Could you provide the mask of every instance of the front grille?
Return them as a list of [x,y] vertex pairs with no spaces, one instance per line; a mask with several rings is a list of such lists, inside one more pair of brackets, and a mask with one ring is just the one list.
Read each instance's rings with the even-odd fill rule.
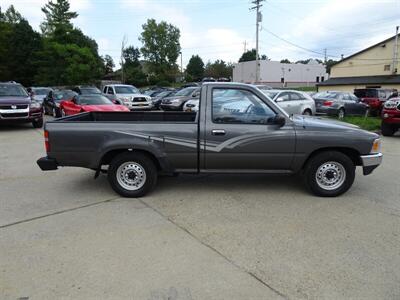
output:
[[136,97],[131,101],[136,102],[147,102],[146,98],[144,97]]
[[8,118],[22,118],[27,117],[30,115],[27,113],[7,113],[5,114],[1,114],[1,117],[5,119]]
[[0,109],[8,109],[6,110],[15,109],[27,109],[28,107],[28,105],[26,104],[22,105],[0,105]]

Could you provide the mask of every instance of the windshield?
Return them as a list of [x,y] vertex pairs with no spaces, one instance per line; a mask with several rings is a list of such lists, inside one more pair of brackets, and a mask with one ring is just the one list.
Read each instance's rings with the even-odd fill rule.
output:
[[263,93],[267,96],[272,99],[276,98],[274,97],[279,93],[275,91],[274,91],[262,90]]
[[164,91],[160,93],[156,96],[159,97],[165,97],[171,95],[173,95],[174,91]]
[[58,92],[54,93],[54,99],[57,103],[58,102],[65,100],[69,100],[73,98],[73,97],[77,95],[78,94],[72,91],[66,91],[64,92]]
[[174,96],[188,96],[192,94],[197,88],[193,87],[190,87],[183,89],[177,92]]
[[37,95],[47,95],[50,91],[50,89],[34,88],[31,90]]
[[23,97],[28,97],[28,95],[24,88],[21,86],[17,84],[0,84],[0,97],[8,96]]
[[80,105],[112,105],[113,103],[107,98],[101,95],[93,95],[91,96],[83,96],[79,97],[79,101]]
[[377,90],[373,89],[356,89],[354,93],[358,98],[374,98],[378,97],[377,92]]
[[318,93],[313,96],[313,98],[323,98],[334,99],[338,98],[339,94],[340,93],[334,92],[320,92],[322,93]]
[[95,88],[81,88],[81,94],[84,95],[97,94],[101,94],[101,91],[99,89]]
[[114,86],[116,94],[140,94],[139,90],[136,88],[132,86]]

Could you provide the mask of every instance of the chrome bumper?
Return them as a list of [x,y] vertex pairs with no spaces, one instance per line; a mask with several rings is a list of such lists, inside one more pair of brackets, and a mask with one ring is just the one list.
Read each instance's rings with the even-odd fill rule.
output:
[[372,154],[368,155],[360,156],[363,168],[363,171],[364,175],[368,175],[372,173],[375,168],[376,168],[382,163],[383,155],[382,153],[378,153],[376,154]]

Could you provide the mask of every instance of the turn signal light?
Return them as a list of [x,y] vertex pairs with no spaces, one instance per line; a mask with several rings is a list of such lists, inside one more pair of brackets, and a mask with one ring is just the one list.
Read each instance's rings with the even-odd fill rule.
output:
[[376,139],[375,141],[374,139],[373,145],[371,151],[371,153],[380,153],[381,151],[381,141],[380,139]]
[[44,133],[45,146],[46,152],[50,152],[49,134],[49,132],[45,130]]

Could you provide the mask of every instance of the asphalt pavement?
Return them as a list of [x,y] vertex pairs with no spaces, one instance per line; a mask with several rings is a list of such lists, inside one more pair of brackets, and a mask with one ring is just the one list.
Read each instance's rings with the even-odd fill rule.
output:
[[359,169],[354,185],[350,191],[338,198],[318,198],[307,193],[298,176],[284,177],[257,175],[216,175],[161,177],[154,193],[140,199],[124,199],[115,194],[109,186],[105,176],[94,180],[92,171],[75,168],[63,168],[54,172],[43,172],[36,166],[36,159],[44,155],[42,131],[26,125],[0,127],[0,299],[169,299],[173,300],[188,299],[400,299],[400,135],[383,139],[384,163],[372,175],[364,177]]

